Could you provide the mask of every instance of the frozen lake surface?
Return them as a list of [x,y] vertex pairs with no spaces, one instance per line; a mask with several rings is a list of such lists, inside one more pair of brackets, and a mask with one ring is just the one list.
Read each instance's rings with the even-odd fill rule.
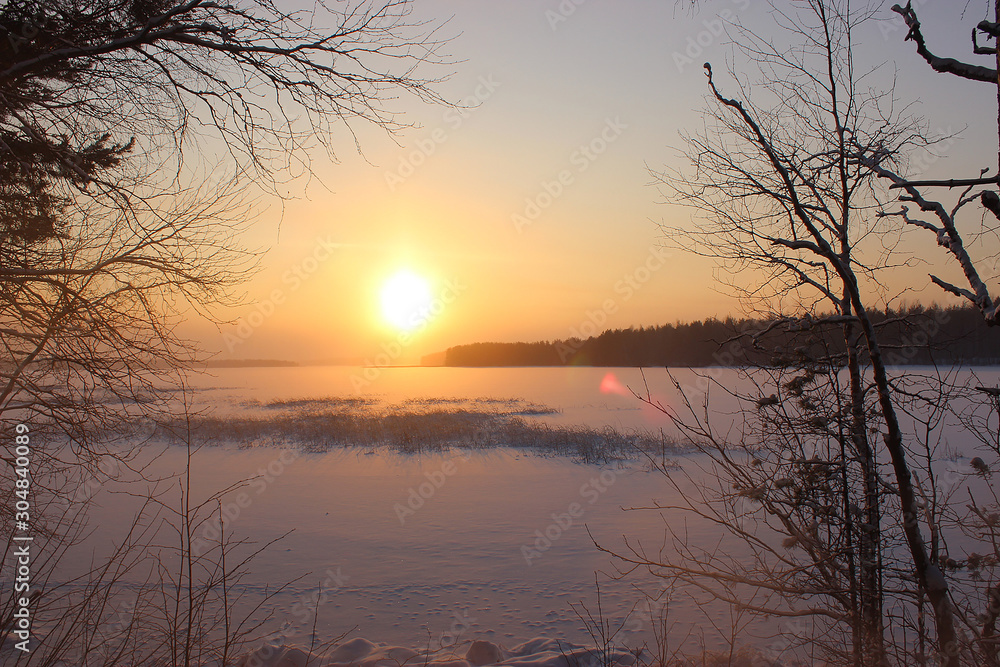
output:
[[[664,522],[687,532],[692,542],[710,543],[719,539],[710,527],[656,511],[627,511],[623,508],[671,502],[669,483],[641,462],[587,465],[559,456],[545,457],[516,449],[461,450],[405,455],[372,446],[311,453],[281,448],[202,447],[195,459],[191,485],[199,500],[239,480],[257,479],[222,499],[227,532],[263,543],[292,531],[254,560],[240,592],[257,599],[292,581],[267,606],[274,618],[264,627],[273,640],[307,647],[314,623],[321,638],[359,637],[400,646],[434,648],[483,638],[510,647],[537,636],[588,644],[591,640],[577,613],[581,603],[596,614],[595,574],[600,587],[603,615],[624,624],[617,641],[631,646],[651,641],[651,618],[660,611],[643,594],[657,594],[662,583],[642,572],[616,582],[612,560],[593,543],[621,551],[625,537],[655,554],[664,542]],[[222,369],[194,378],[196,404],[237,421],[254,409],[246,406],[278,400],[368,397],[386,405],[429,399],[514,399],[558,409],[556,413],[529,415],[523,418],[556,425],[610,426],[622,430],[669,430],[666,418],[631,395],[628,387],[670,404],[670,383],[662,370],[579,368],[454,369],[442,368],[383,369],[358,392],[361,369],[341,367]],[[669,607],[678,640],[720,648],[722,642],[709,631],[697,603],[678,597]],[[97,496],[94,539],[110,544],[135,505],[106,490]],[[184,461],[183,448],[167,447],[156,465],[159,472],[180,471]],[[692,371],[682,370],[677,377],[689,387],[701,387]],[[737,382],[735,371],[715,369],[715,376]],[[735,404],[719,398],[719,413],[729,413]],[[996,370],[983,370],[984,381],[997,383]],[[215,539],[208,524],[195,539]],[[687,467],[696,456],[677,459]]]
[[[263,542],[293,531],[254,560],[246,592],[256,597],[291,579],[303,577],[274,599],[283,636],[301,645],[312,629],[314,609],[322,636],[331,637],[345,633],[413,647],[431,642],[445,644],[474,637],[518,643],[536,636],[582,641],[587,638],[569,603],[594,602],[594,572],[609,569],[609,558],[595,549],[591,536],[607,545],[619,545],[623,533],[658,543],[662,538],[658,517],[645,513],[622,511],[622,507],[645,504],[665,490],[659,476],[634,467],[581,465],[562,458],[544,458],[509,450],[423,455],[346,451],[299,455],[267,449],[237,451],[205,449],[197,454],[192,486],[199,496],[264,470],[263,483],[247,485],[244,503],[231,493],[223,503],[227,531]],[[601,576],[604,610],[623,617],[638,597],[629,582],[609,582]],[[104,513],[127,510],[117,497],[102,508],[102,525],[123,525]],[[181,451],[174,449],[160,461],[161,469],[182,465]],[[209,542],[218,536],[209,523],[194,535]],[[642,631],[642,622],[629,623],[628,632]]]

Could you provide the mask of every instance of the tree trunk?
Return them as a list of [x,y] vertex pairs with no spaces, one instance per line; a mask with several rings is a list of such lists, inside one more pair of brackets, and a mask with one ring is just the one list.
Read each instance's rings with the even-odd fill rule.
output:
[[910,552],[919,586],[926,594],[934,613],[941,664],[947,667],[959,667],[959,650],[954,615],[947,582],[939,565],[930,560],[919,526],[919,513],[911,475],[905,452],[902,433],[892,399],[885,366],[872,322],[860,299],[860,294],[853,276],[845,271],[843,277],[848,278],[851,300],[861,324],[869,354],[877,389],[880,408],[886,428],[883,438],[894,470],[902,514],[902,528]]
[[[864,395],[857,344],[854,340],[854,326],[847,323],[844,328],[850,378],[851,425],[850,430],[851,441],[859,461],[864,489],[863,519],[858,531],[859,585],[859,611],[862,645],[861,664],[873,667],[880,667],[886,664],[883,621],[881,569],[881,544],[880,509],[876,465],[866,430]],[[851,309],[848,303],[845,314],[850,315]]]

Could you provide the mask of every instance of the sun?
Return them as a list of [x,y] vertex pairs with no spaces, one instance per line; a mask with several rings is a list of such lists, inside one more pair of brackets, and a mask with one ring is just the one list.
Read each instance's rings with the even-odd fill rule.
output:
[[432,299],[430,287],[427,280],[409,270],[401,270],[386,280],[381,289],[380,296],[381,312],[383,317],[387,322],[404,331],[409,331],[426,322],[430,314]]

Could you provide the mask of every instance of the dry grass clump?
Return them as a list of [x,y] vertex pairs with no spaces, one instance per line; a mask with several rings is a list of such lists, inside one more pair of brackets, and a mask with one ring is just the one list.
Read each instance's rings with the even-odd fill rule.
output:
[[[192,417],[193,436],[200,441],[244,447],[265,446],[296,446],[311,452],[321,452],[341,447],[387,447],[406,453],[431,452],[457,447],[471,449],[512,448],[571,457],[584,463],[597,463],[635,458],[642,452],[677,453],[681,448],[649,432],[548,424],[532,418],[557,414],[552,408],[513,399],[411,399],[395,405],[385,405],[372,398],[332,398],[244,403],[255,411],[236,416],[197,415]],[[171,425],[164,425],[159,434],[170,438]]]

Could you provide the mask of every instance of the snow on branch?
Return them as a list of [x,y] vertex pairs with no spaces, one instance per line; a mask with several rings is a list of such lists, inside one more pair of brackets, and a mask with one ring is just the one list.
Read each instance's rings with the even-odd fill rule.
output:
[[[920,28],[920,23],[915,12],[911,6],[912,2],[908,2],[906,7],[901,7],[897,4],[890,9],[903,17],[909,29],[906,40],[913,40],[917,46],[917,52],[935,71],[952,74],[972,80],[996,84],[998,79],[998,74],[996,69],[966,63],[950,58],[939,57],[929,51]],[[992,35],[992,31],[984,30],[988,34]]]
[[971,301],[981,312],[988,325],[1000,325],[1000,299],[992,298],[986,285],[980,277],[973,261],[966,250],[963,240],[955,225],[953,212],[949,213],[941,203],[926,199],[917,188],[914,182],[910,182],[881,165],[879,161],[864,154],[862,149],[857,159],[879,177],[890,182],[891,186],[903,189],[907,193],[899,198],[903,201],[909,201],[918,205],[921,211],[931,213],[940,221],[940,225],[910,217],[906,206],[896,213],[882,212],[881,217],[899,216],[908,224],[926,229],[936,235],[938,245],[948,250],[955,258],[967,279],[971,290],[963,289],[942,280],[935,276],[930,276],[932,281],[946,291]]

